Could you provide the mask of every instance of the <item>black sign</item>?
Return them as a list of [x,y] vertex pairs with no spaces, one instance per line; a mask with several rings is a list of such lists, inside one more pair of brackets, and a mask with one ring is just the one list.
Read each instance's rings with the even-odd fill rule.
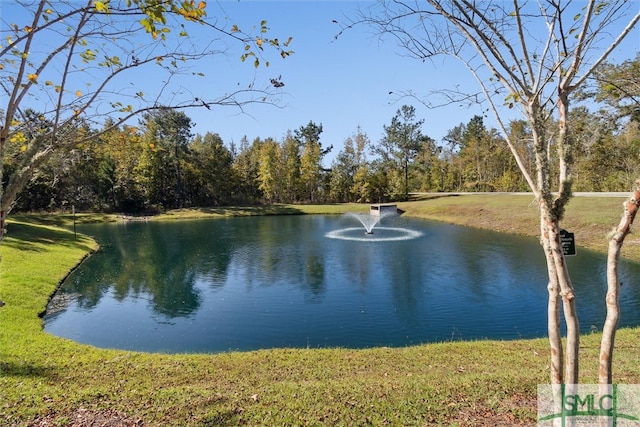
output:
[[563,229],[560,232],[560,241],[563,251],[563,255],[568,256],[572,256],[576,255],[576,250],[574,233],[571,233]]

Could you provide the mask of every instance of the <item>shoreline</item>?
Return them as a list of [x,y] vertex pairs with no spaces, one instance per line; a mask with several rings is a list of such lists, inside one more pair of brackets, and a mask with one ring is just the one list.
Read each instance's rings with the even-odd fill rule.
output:
[[[36,316],[65,275],[96,247],[94,242],[59,226],[72,224],[63,218],[32,218],[33,223],[13,225],[2,245],[1,292],[10,304],[0,309],[0,382],[4,401],[0,421],[10,426],[52,425],[70,423],[74,420],[119,421],[119,425],[295,425],[301,423],[359,425],[368,424],[416,425],[535,425],[537,384],[548,382],[548,339],[505,341],[453,341],[398,348],[348,349],[279,349],[211,354],[156,354],[100,349],[49,335],[42,330],[42,320]],[[507,220],[499,231],[534,235],[537,229],[537,209],[529,209],[530,195],[501,197],[448,197],[398,204],[412,216],[490,229]],[[619,219],[620,205],[615,198],[573,199],[569,217],[579,236],[600,238],[613,218]],[[639,383],[640,328],[618,329],[616,352],[615,377],[619,383]],[[581,382],[597,380],[599,333],[589,333],[581,335]],[[365,210],[368,205],[284,206],[260,210],[268,213],[334,213]]]

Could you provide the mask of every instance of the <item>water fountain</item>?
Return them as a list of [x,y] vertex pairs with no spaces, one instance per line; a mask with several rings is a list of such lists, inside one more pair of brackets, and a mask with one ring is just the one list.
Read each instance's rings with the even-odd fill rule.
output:
[[[325,237],[334,239],[373,242],[387,241],[408,240],[422,236],[421,232],[400,227],[382,227],[378,225],[385,219],[398,216],[396,209],[388,210],[372,210],[371,213],[346,213],[343,217],[356,219],[364,229],[364,235],[361,233],[363,228],[357,227],[350,227],[332,231],[327,233]],[[374,228],[376,232],[374,236]]]
[[352,217],[357,219],[361,223],[365,230],[365,234],[373,234],[373,229],[381,220],[385,216],[389,216],[389,214],[385,215],[380,215],[378,216],[365,213],[347,213],[346,216]]

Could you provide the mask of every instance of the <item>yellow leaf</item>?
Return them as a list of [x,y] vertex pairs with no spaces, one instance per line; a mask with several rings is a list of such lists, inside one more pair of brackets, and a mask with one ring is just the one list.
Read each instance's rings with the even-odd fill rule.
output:
[[155,148],[155,144],[153,143],[149,143],[149,148],[153,149]]
[[206,2],[204,1],[200,1],[199,6],[198,4],[198,9],[202,10],[202,9],[206,8]]
[[95,5],[96,10],[100,12],[108,12],[108,8],[105,3],[106,2],[99,1],[95,1],[94,5]]
[[13,135],[9,139],[11,143],[17,143],[24,144],[27,140],[24,134],[25,133],[18,131],[20,132],[17,132]]
[[49,80],[48,79],[45,83],[45,85],[49,86],[54,84],[53,83],[53,82]]
[[47,14],[51,14],[54,12],[50,9],[46,9],[45,12]]
[[261,47],[263,42],[261,38],[257,38],[256,43],[259,47]]
[[28,26],[25,26],[24,28],[25,32],[29,33],[30,32],[32,31],[32,27]]
[[27,147],[26,145],[22,145],[20,149],[21,153],[22,152],[26,151]]
[[27,77],[30,82],[37,83],[37,81],[38,75],[33,73],[30,74],[29,73]]
[[82,95],[82,93],[79,89],[77,92],[76,90],[76,95],[77,97],[81,97]]

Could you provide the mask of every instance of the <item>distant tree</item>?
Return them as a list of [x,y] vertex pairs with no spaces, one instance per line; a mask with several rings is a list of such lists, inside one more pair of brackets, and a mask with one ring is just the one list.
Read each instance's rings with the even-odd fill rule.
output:
[[259,174],[260,154],[262,142],[259,138],[255,139],[252,145],[249,145],[246,135],[244,136],[239,145],[239,151],[233,162],[233,169],[238,179],[239,184],[234,193],[234,202],[251,203],[257,202],[261,196],[261,192],[259,188]]
[[[393,183],[390,182],[390,174],[385,164],[379,159],[375,159],[366,166],[359,169],[356,175],[356,182],[360,184],[358,189],[360,197],[357,201],[367,203],[382,203],[392,201],[397,193],[394,193]],[[399,177],[399,174],[394,175]]]
[[301,190],[301,163],[300,142],[289,132],[288,132],[282,145],[282,164],[283,168],[282,172],[283,186],[283,201],[287,203],[293,203],[297,201],[302,197]]
[[259,188],[267,202],[271,203],[280,201],[282,187],[281,186],[282,169],[281,160],[282,156],[281,147],[277,142],[272,139],[266,139],[260,146],[260,151],[258,175]]
[[378,147],[374,149],[377,154],[380,155],[384,163],[391,165],[392,176],[402,177],[402,191],[398,193],[405,200],[408,198],[409,166],[419,153],[422,147],[423,137],[421,128],[425,120],[418,120],[415,116],[415,107],[405,105],[398,109],[389,126],[384,126],[384,135]]
[[602,103],[611,109],[610,114],[616,119],[623,119],[640,122],[640,53],[637,52],[635,58],[626,60],[618,65],[606,62],[596,69],[591,80],[596,84],[585,88],[579,92],[581,99],[593,97],[597,101]]
[[440,157],[443,148],[437,146],[434,140],[427,136],[423,136],[421,143],[421,147],[410,169],[410,174],[409,187],[421,191],[442,191],[443,185],[443,181],[442,172],[445,167],[445,163]]
[[170,109],[164,109],[145,115],[143,140],[145,144],[145,149],[136,170],[141,175],[144,191],[148,200],[152,204],[160,204],[162,208],[177,207],[183,207],[186,201],[182,177],[182,169],[191,136],[190,130],[192,125],[190,118],[182,112]]
[[300,163],[300,180],[305,195],[305,199],[312,203],[317,202],[320,189],[322,188],[323,176],[323,170],[322,161],[325,155],[329,153],[333,147],[331,146],[323,150],[320,140],[320,135],[323,131],[322,126],[311,121],[305,126],[301,127],[293,133],[302,148]]
[[332,199],[341,202],[354,202],[360,199],[361,186],[366,180],[366,151],[370,144],[367,135],[363,133],[359,126],[355,134],[345,140],[343,149],[338,154],[332,163],[330,175],[330,194]]
[[[143,141],[139,127],[125,125],[121,126],[115,126],[113,120],[109,118],[98,132],[99,135],[90,141],[96,154],[98,163],[105,162],[112,163],[115,168],[108,182],[111,187],[108,191],[112,203],[104,207],[108,209],[133,213],[141,210],[145,204],[140,189],[140,176],[136,172],[143,150]],[[102,201],[105,202],[108,195],[101,192],[107,188],[103,182],[100,190]],[[104,178],[99,178],[99,182]]]
[[517,188],[516,177],[518,173],[517,168],[505,143],[496,130],[486,128],[483,117],[476,115],[467,123],[456,128],[461,131],[457,143],[459,148],[457,154],[460,159],[460,163],[464,166],[461,173],[464,184],[463,188],[467,191],[512,191]]
[[208,132],[203,136],[197,135],[190,145],[190,155],[187,165],[190,169],[189,178],[185,182],[194,204],[198,206],[214,206],[232,203],[234,188],[238,186],[237,178],[233,166],[233,157],[230,149],[225,146],[219,135]]
[[147,121],[153,122],[147,128],[150,133],[149,137],[157,147],[166,150],[167,153],[172,153],[168,157],[172,157],[172,166],[167,169],[173,169],[175,172],[175,196],[176,198],[174,207],[184,207],[185,201],[184,187],[182,176],[182,170],[183,154],[189,149],[188,145],[192,137],[191,130],[193,124],[191,120],[184,112],[171,109],[164,109],[155,111],[147,116]]
[[98,195],[105,204],[109,203],[113,206],[116,206],[117,202],[116,192],[117,190],[117,166],[115,160],[110,156],[106,156],[97,164],[97,173]]
[[605,63],[598,67],[592,78],[588,80],[589,84],[578,91],[578,99],[592,102],[572,112],[572,127],[576,136],[576,151],[583,154],[576,159],[576,189],[588,187],[604,191],[621,191],[640,174],[640,169],[637,165],[638,147],[637,135],[640,124],[640,53],[635,58],[624,61],[620,64]]

